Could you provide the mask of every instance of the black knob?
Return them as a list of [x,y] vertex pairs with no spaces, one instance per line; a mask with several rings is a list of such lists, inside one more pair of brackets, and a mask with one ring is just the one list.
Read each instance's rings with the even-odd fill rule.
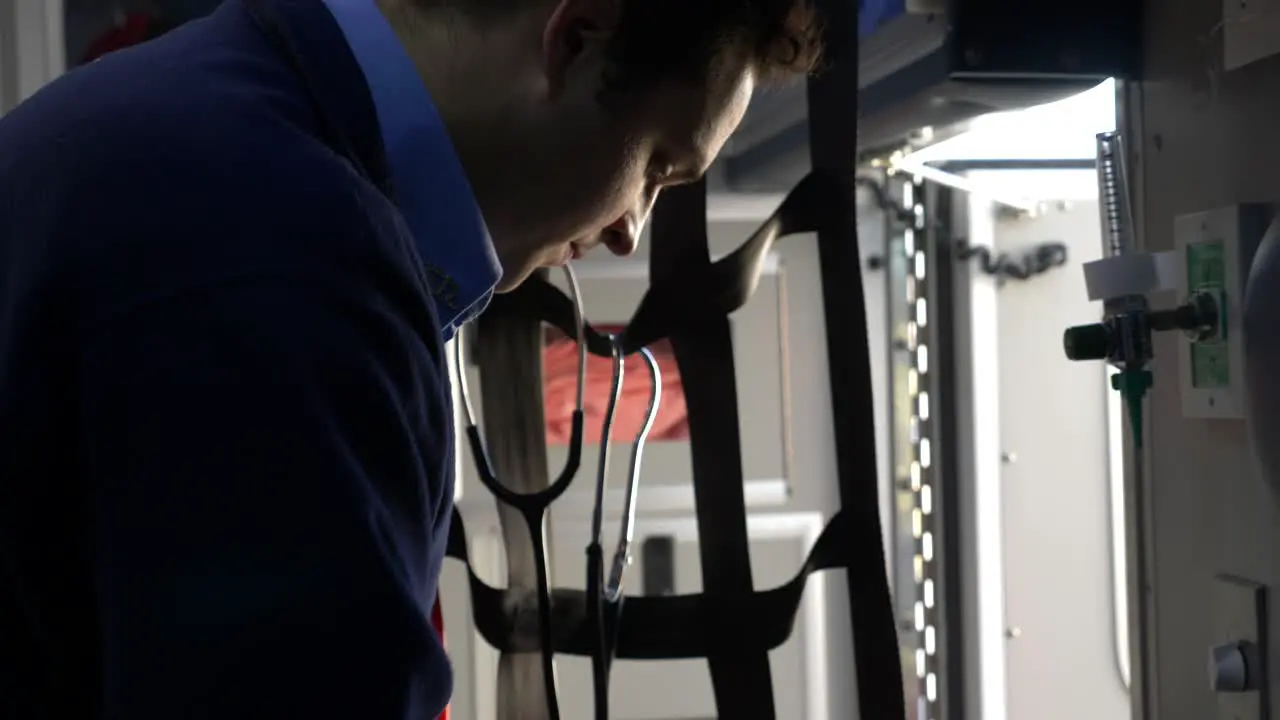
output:
[[1099,323],[1068,328],[1065,332],[1063,338],[1064,351],[1068,359],[1073,361],[1094,360],[1104,360],[1109,357],[1112,345],[1110,329],[1104,324]]

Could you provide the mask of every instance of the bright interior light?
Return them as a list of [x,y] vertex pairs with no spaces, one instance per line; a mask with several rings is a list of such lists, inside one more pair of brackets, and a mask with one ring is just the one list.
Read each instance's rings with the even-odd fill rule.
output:
[[1006,160],[1087,160],[1095,157],[1095,135],[1116,129],[1115,82],[1108,80],[1087,91],[1062,100],[1022,110],[989,114],[972,120],[968,131],[895,159],[894,168],[1012,205],[1030,208],[1040,201],[1094,198],[1097,193],[1095,174],[1092,170],[1072,169],[999,170],[976,172],[968,177],[961,177],[936,167],[938,163],[950,161]]
[[1115,81],[1107,80],[1092,89],[1062,100],[1022,110],[989,114],[971,120],[969,131],[926,147],[903,158],[904,162],[932,162],[956,160],[1089,159],[1095,157],[1095,134],[1115,129]]

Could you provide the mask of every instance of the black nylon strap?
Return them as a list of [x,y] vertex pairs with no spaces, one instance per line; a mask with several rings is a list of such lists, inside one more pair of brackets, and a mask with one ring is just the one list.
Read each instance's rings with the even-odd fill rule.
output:
[[[747,530],[734,355],[729,319],[725,313],[714,312],[681,325],[669,334],[685,394],[692,460],[703,590],[706,600],[725,609],[740,607],[754,591]],[[744,649],[735,634],[742,630],[732,626],[733,612],[722,612],[703,617],[714,640],[706,655],[718,712],[726,718],[773,717],[775,713],[769,660],[766,651]],[[706,228],[706,190],[704,182],[665,191],[655,208],[651,234],[651,276],[659,286],[682,273],[708,275],[711,265]]]
[[[679,331],[695,331],[698,327],[726,316],[741,308],[754,292],[770,250],[785,236],[816,231],[821,226],[835,221],[829,208],[842,206],[844,196],[853,190],[849,180],[840,174],[816,172],[805,177],[786,197],[774,214],[738,249],[708,266],[706,253],[663,265],[665,276],[658,276],[658,268],[651,269],[651,284],[621,338],[622,350],[627,355]],[[571,337],[576,334],[573,302],[543,277],[535,275],[512,292],[494,296],[487,312],[505,315],[510,314],[550,324]],[[584,335],[590,352],[608,358],[613,350],[607,337],[587,324]],[[697,236],[684,236],[675,244],[704,242]],[[655,212],[654,229],[663,221]],[[662,255],[661,251],[651,257],[651,264]]]
[[[703,556],[704,593],[666,598],[628,597],[621,615],[605,619],[617,638],[616,657],[643,659],[708,657],[721,718],[775,718],[767,651],[789,637],[808,573],[832,567],[848,567],[862,717],[876,720],[904,717],[899,657],[880,534],[869,367],[860,266],[842,264],[858,256],[855,234],[851,235],[853,177],[839,173],[816,172],[800,183],[770,220],[737,252],[710,264],[705,238],[705,196],[672,192],[657,211],[654,234],[671,238],[654,247],[652,284],[622,339],[628,352],[662,337],[671,337],[685,386],[695,470],[695,492]],[[727,314],[743,304],[755,288],[768,251],[781,235],[820,229],[841,243],[822,252],[825,287],[839,287],[838,303],[827,295],[827,320],[835,347],[849,357],[832,359],[833,410],[837,416],[842,510],[832,519],[801,573],[787,586],[756,593],[751,586],[731,341]],[[538,629],[520,621],[519,598],[487,586],[472,574],[473,614],[478,631],[494,646],[511,652],[542,647]],[[554,652],[590,655],[599,633],[584,593],[557,589],[549,597]],[[489,313],[509,313],[573,331],[572,306],[559,289],[533,278],[520,291],[494,301]],[[468,561],[462,519],[456,516],[449,556]],[[588,328],[588,349],[607,356],[609,341]],[[843,276],[827,270],[843,266]],[[703,193],[697,186],[682,192]]]
[[[871,368],[856,212],[856,193],[851,189],[827,205],[828,217],[818,228],[818,244],[828,356],[832,414],[834,419],[838,486],[843,510],[852,514],[847,579],[854,634],[856,683],[861,717],[868,720],[905,719],[905,700],[896,621],[887,575],[879,509]],[[853,177],[859,158],[858,135],[859,65],[858,4],[845,0],[815,0],[824,21],[824,43],[829,67],[808,82],[810,154],[815,171]]]
[[[766,652],[782,645],[792,633],[807,579],[812,573],[845,566],[850,535],[843,511],[835,515],[819,537],[797,574],[785,585],[745,595],[731,613],[704,593],[672,596],[629,596],[617,621],[617,657],[621,659],[648,660],[704,658],[717,648],[725,652]],[[470,571],[469,554],[463,517],[455,512],[447,554],[468,566],[475,629],[493,648],[505,653],[537,652],[541,644],[538,630],[522,620],[524,591],[492,587]],[[594,649],[591,605],[584,590],[554,589],[552,599],[555,653],[588,657]],[[721,631],[713,631],[710,618],[720,616]]]

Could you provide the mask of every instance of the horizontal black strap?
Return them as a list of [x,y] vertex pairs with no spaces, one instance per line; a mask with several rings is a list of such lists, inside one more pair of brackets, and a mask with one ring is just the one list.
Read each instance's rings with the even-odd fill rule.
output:
[[[785,642],[792,632],[808,576],[815,572],[845,566],[849,539],[844,512],[838,512],[825,527],[796,576],[785,585],[736,598],[731,603],[710,602],[701,594],[666,596],[626,596],[625,611],[619,615],[617,658],[643,660],[703,658],[711,652],[772,650]],[[466,564],[469,573],[473,618],[476,629],[491,646],[504,653],[537,652],[541,649],[536,624],[524,621],[521,616],[536,611],[536,603],[524,593],[495,588],[480,579],[471,567],[464,523],[458,510],[454,511],[447,555]],[[589,657],[595,651],[585,591],[559,588],[551,592],[555,653]]]
[[[733,252],[708,265],[679,266],[667,277],[654,279],[623,334],[622,349],[628,355],[652,343],[711,319],[722,318],[743,307],[759,283],[769,252],[780,238],[793,234],[813,232],[830,221],[828,208],[843,207],[848,203],[835,202],[836,196],[855,193],[855,179],[828,172],[814,172],[804,178],[787,196],[775,212],[752,236]],[[573,338],[577,332],[574,306],[569,296],[543,277],[533,275],[512,292],[496,295],[485,312],[509,314],[548,323]],[[587,348],[593,354],[605,357],[612,356],[612,347],[606,336],[587,323],[584,329]]]
[[[513,291],[494,295],[485,312],[486,315],[509,315],[547,323],[572,338],[576,337],[576,313],[572,300],[562,291],[548,280],[535,274],[527,279]],[[602,357],[612,357],[613,352],[612,345],[606,335],[598,331],[588,322],[584,325],[584,338],[589,352]]]

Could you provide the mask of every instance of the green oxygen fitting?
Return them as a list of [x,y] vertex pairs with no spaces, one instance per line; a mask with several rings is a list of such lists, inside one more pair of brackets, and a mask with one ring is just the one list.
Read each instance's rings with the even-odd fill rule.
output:
[[1136,367],[1124,369],[1110,376],[1112,388],[1120,393],[1126,404],[1128,412],[1135,450],[1141,450],[1143,446],[1143,410],[1143,401],[1147,392],[1152,387],[1153,377],[1151,371]]

